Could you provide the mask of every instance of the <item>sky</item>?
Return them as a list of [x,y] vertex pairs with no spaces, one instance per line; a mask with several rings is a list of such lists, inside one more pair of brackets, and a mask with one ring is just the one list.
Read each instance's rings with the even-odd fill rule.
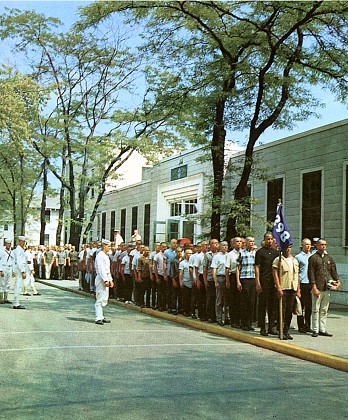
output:
[[[315,92],[325,105],[325,108],[316,111],[321,115],[320,119],[315,118],[311,118],[306,121],[297,124],[295,128],[291,131],[287,130],[274,130],[270,129],[261,137],[260,142],[265,143],[293,135],[344,119],[348,118],[348,105],[343,105],[337,101],[330,92],[319,90]],[[25,1],[4,1],[0,0],[0,14],[4,13],[5,7],[12,8],[17,8],[23,10],[30,9],[48,16],[57,17],[68,27],[72,25],[77,18],[78,8],[93,3],[89,1],[68,1],[64,0],[50,1],[33,1],[29,0]],[[235,139],[242,143],[246,140],[242,134]],[[0,64],[5,53],[3,49],[0,53]]]

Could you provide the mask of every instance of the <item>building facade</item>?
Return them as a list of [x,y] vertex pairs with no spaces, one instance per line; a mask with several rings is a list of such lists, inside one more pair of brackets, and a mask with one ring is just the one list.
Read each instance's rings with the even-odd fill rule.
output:
[[[255,177],[250,177],[251,197],[257,202],[252,205],[252,213],[251,224],[255,235],[256,243],[259,245],[266,230],[266,222],[274,222],[278,198],[282,201],[284,214],[294,241],[293,250],[294,255],[300,251],[300,246],[302,238],[325,238],[328,243],[328,252],[336,261],[339,274],[342,280],[342,292],[332,293],[332,298],[335,302],[348,304],[348,146],[348,119],[260,146],[255,149],[255,157],[258,163],[258,169],[266,170],[268,179],[261,181]],[[239,154],[231,159],[239,161],[243,157]],[[233,191],[233,181],[228,190]]]

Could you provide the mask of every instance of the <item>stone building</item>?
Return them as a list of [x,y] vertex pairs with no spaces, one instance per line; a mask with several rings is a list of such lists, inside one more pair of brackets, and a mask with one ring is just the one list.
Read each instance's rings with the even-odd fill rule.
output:
[[[342,292],[332,294],[334,301],[348,304],[348,141],[348,119],[327,125],[293,136],[259,146],[255,150],[255,157],[260,169],[266,169],[268,180],[261,181],[252,176],[250,181],[251,195],[257,202],[252,205],[252,215],[251,224],[255,234],[256,243],[259,245],[267,227],[259,220],[274,222],[278,198],[282,200],[284,214],[294,241],[293,251],[294,255],[299,252],[302,238],[325,238],[328,243],[328,251],[335,259],[343,283]],[[240,153],[231,158],[231,168],[234,160],[238,161],[243,158]],[[228,190],[233,191],[233,182]]]

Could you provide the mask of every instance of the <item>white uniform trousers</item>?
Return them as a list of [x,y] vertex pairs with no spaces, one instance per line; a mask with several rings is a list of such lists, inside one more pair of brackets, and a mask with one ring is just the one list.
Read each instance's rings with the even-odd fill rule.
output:
[[3,272],[4,276],[2,278],[0,275],[0,292],[3,292],[8,293],[10,289],[12,277],[13,270],[12,266],[3,266]]
[[24,293],[26,293],[29,286],[30,286],[33,292],[33,293],[37,294],[37,290],[35,286],[35,279],[32,273],[32,270],[28,268],[26,274],[26,279],[23,280],[24,289]]
[[109,295],[109,287],[106,287],[102,279],[98,274],[95,281],[97,283],[95,284],[96,290],[96,298],[95,307],[96,317],[95,319],[96,321],[105,319],[104,318],[103,313],[103,307],[107,306]]
[[330,295],[328,291],[321,291],[319,297],[317,298],[312,294],[312,328],[315,333],[321,332],[326,332],[326,325],[329,306]]
[[23,280],[21,271],[17,270],[15,270],[15,274],[14,293],[14,299],[13,306],[18,306],[20,305],[19,301],[19,297],[23,287]]

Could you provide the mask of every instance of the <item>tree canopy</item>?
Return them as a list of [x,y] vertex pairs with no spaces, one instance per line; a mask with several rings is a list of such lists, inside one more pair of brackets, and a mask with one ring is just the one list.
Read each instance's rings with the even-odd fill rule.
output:
[[233,137],[234,132],[246,132],[246,147],[243,170],[235,188],[226,233],[227,240],[238,233],[238,209],[243,203],[248,205],[248,185],[253,165],[253,151],[261,135],[269,128],[292,128],[297,121],[301,121],[316,113],[320,103],[313,93],[313,86],[321,86],[332,91],[339,100],[345,101],[347,86],[347,33],[348,1],[266,1],[250,2],[228,1],[224,2],[182,1],[134,1],[112,2],[108,1],[95,3],[82,9],[83,25],[96,25],[116,13],[124,16],[125,21],[144,24],[142,49],[149,54],[156,65],[149,70],[148,81],[154,97],[183,94],[181,107],[185,107],[186,117],[182,121],[182,114],[178,116],[176,129],[185,128],[190,139],[210,148],[214,175],[214,187],[212,203],[211,235],[220,238],[221,225],[220,221],[223,186],[223,159],[226,134]]

